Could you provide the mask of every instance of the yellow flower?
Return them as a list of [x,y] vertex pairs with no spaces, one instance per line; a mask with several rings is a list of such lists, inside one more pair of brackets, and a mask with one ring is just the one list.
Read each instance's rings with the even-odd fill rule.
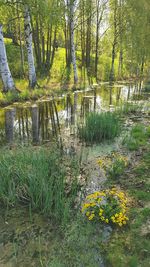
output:
[[94,202],[92,203],[90,203],[91,208],[92,207],[96,206],[96,203]]
[[109,223],[109,220],[107,219],[104,221],[107,223]]
[[87,218],[90,214],[89,210],[87,213],[86,211],[86,213]]
[[89,217],[89,220],[92,220],[95,216],[95,214],[91,214]]

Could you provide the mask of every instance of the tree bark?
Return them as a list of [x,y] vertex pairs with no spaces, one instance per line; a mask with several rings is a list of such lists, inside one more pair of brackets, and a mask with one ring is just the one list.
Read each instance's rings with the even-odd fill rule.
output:
[[0,71],[4,87],[4,92],[11,91],[15,90],[15,85],[9,68],[7,59],[6,50],[4,42],[3,34],[2,29],[2,25],[0,25]]
[[75,8],[76,0],[70,0],[70,29],[71,33],[70,31],[71,47],[71,54],[72,62],[74,73],[74,84],[77,84],[78,80],[77,68],[76,61],[75,47],[74,40],[74,18]]
[[33,52],[32,39],[32,31],[31,27],[30,16],[28,6],[25,6],[25,15],[24,20],[25,34],[25,38],[27,50],[28,61],[29,77],[29,86],[32,88],[34,88],[37,83],[35,67],[34,60]]
[[118,36],[117,25],[117,4],[118,4],[117,0],[114,0],[114,36],[112,50],[112,60],[110,74],[109,80],[110,78],[110,83],[114,81],[115,79],[115,75],[114,68],[116,53],[117,40]]

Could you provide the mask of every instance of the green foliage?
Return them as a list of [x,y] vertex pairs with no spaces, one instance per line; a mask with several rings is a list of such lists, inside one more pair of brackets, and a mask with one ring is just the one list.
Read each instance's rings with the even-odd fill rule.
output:
[[[51,217],[58,220],[65,220],[69,217],[74,200],[76,196],[76,189],[75,187],[76,183],[72,182],[70,191],[71,197],[67,197],[65,190],[65,180],[67,175],[67,171],[64,162],[63,158],[59,150],[55,148],[53,149],[39,148],[35,149],[31,148],[25,148],[11,151],[7,150],[1,153],[0,158],[0,202],[7,206],[12,205],[17,205],[18,203],[22,203],[27,205],[31,205],[32,209],[38,210]],[[76,181],[75,176],[78,173],[73,171],[72,165],[70,165],[72,180]]]
[[141,111],[142,110],[142,106],[138,104],[130,103],[127,102],[121,106],[119,110],[119,113],[123,115],[133,114]]
[[11,103],[19,100],[19,93],[15,91],[16,92],[12,91],[10,91],[6,93],[5,98],[6,96],[6,101],[9,103]]
[[26,89],[22,91],[19,96],[19,100],[24,100],[22,101],[27,100],[30,98],[30,94],[29,90]]
[[86,116],[85,123],[82,127],[79,127],[79,134],[80,138],[87,142],[94,143],[99,143],[106,140],[112,140],[121,133],[121,124],[118,115],[115,113],[107,112],[105,113],[90,113]]
[[[23,73],[22,72],[21,62],[20,55],[20,49],[19,45],[15,45],[9,42],[6,42],[6,48],[7,54],[9,65],[11,72],[12,76],[15,78],[21,78]],[[25,62],[25,70],[27,74],[27,62]]]
[[97,192],[96,192],[87,196],[85,202],[83,203],[82,210],[83,214],[91,221],[100,221],[104,223],[109,224],[108,223],[117,225],[121,227],[126,224],[129,219],[128,218],[126,212],[127,214],[127,209],[126,205],[127,201],[127,198],[124,192],[120,191],[115,188],[105,190]]
[[[136,162],[136,167],[129,172],[124,179],[120,179],[119,187],[120,186],[128,190],[131,198],[132,207],[130,210],[130,226],[124,231],[114,231],[111,238],[111,242],[107,243],[105,248],[106,256],[106,266],[111,266],[113,267],[120,266],[124,267],[129,266],[142,266],[146,267],[149,266],[150,259],[149,250],[150,252],[149,231],[149,216],[150,212],[149,203],[150,199],[149,188],[149,179],[150,159],[150,155],[149,148],[147,148],[147,152],[141,157],[141,160]],[[116,184],[116,181],[113,182]]]
[[108,175],[109,178],[114,179],[119,179],[124,172],[128,164],[127,158],[124,157],[120,155],[115,155],[112,161],[112,164],[108,167],[107,171]]
[[144,91],[146,92],[150,92],[150,83],[147,83],[144,87]]
[[124,137],[123,143],[130,151],[137,150],[142,146],[146,145],[147,140],[149,136],[149,128],[147,129],[146,130],[145,126],[140,124],[139,126],[138,124],[132,128],[130,133]]
[[[100,244],[102,243],[103,235],[103,229],[100,225],[95,223],[94,226],[87,221],[86,221],[79,213],[77,217],[69,226],[65,228],[63,242],[59,242],[60,236],[52,252],[52,256],[47,265],[49,267],[54,267],[58,266],[63,267],[78,267],[83,266],[90,267],[92,266],[97,267],[101,266],[102,262],[102,257],[100,249]],[[86,250],[86,255],[85,253]]]

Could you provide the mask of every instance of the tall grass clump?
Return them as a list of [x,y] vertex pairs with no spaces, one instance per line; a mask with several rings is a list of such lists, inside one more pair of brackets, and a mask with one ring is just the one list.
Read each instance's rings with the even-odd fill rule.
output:
[[[40,211],[58,221],[64,220],[69,218],[70,212],[76,197],[76,184],[77,164],[71,162],[76,160],[74,159],[67,160],[63,158],[61,153],[58,149],[40,148],[24,148],[26,147],[15,150],[9,150],[3,151],[0,155],[0,200],[1,204],[8,206],[22,204],[30,207],[34,210]],[[66,193],[65,183],[67,176],[67,172],[68,166],[70,169],[70,177],[72,174],[72,181],[69,194]],[[74,171],[74,166],[76,166],[76,169]],[[67,167],[65,163],[65,162],[67,162]]]
[[87,142],[94,143],[99,143],[106,140],[112,140],[117,136],[118,136],[121,130],[121,123],[117,114],[118,113],[105,112],[102,113],[90,113],[86,116],[85,123],[82,127],[79,127],[79,134],[80,138]]

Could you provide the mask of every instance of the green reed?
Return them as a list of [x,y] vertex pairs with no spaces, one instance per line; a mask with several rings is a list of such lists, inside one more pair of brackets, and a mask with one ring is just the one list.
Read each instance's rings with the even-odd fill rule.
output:
[[[72,188],[70,189],[70,193],[69,198],[66,193],[65,182],[67,175],[67,169],[70,165],[70,171],[72,174],[72,179],[75,181],[78,170],[73,170],[72,160],[76,159],[65,159],[62,155],[60,151],[56,149],[42,148],[23,148],[10,150],[1,150],[0,157],[0,202],[7,206],[12,206],[16,205],[21,204],[31,207],[33,210],[37,210],[47,215],[52,217],[53,219],[62,220],[64,217],[69,216],[70,210],[73,205],[74,200],[76,196],[77,190],[75,190],[76,181],[72,183]],[[67,167],[65,163],[65,162],[67,162]]]
[[80,138],[87,142],[94,143],[98,143],[102,142],[106,140],[112,140],[117,136],[118,136],[121,131],[121,125],[118,114],[116,113],[108,112],[102,113],[90,113],[86,116],[85,123],[82,127],[80,125],[79,130],[79,134]]

